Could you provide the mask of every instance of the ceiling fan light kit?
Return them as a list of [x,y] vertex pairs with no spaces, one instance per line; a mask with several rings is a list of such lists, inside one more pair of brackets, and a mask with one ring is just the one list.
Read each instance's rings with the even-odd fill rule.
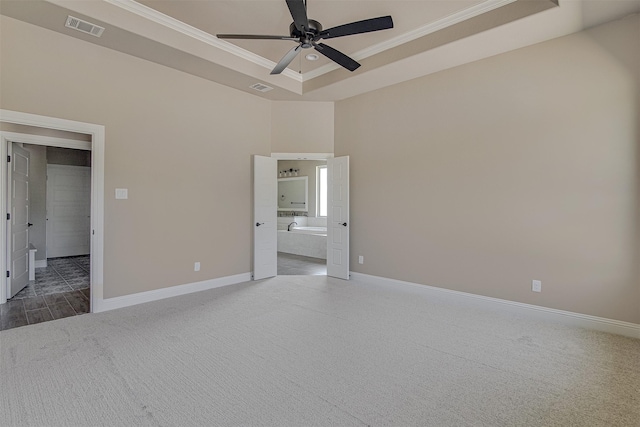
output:
[[[289,29],[289,36],[258,35],[230,34],[218,34],[217,37],[223,39],[250,39],[295,41],[297,45],[287,52],[271,72],[271,74],[281,74],[301,50],[313,48],[319,53],[350,71],[354,71],[361,65],[345,54],[319,41],[323,39],[328,39],[388,29],[394,28],[391,16],[387,16],[363,20],[342,25],[324,30],[321,24],[316,20],[308,19],[306,5],[304,0],[285,0],[293,19]],[[316,54],[308,54],[306,59],[313,60],[318,58]]]

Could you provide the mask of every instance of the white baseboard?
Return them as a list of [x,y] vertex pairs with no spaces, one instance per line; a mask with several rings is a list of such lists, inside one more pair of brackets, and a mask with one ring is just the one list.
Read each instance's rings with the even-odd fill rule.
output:
[[421,289],[426,293],[436,293],[440,295],[446,294],[454,298],[462,298],[485,305],[493,305],[500,304],[519,311],[535,312],[540,318],[564,324],[636,338],[640,338],[640,324],[627,322],[555,309],[501,299],[479,295],[421,284],[359,273],[351,271],[351,279],[368,283],[386,286],[395,286],[399,285],[416,287]]
[[215,288],[246,282],[251,280],[251,273],[243,273],[236,275],[202,281],[149,291],[118,297],[103,299],[95,298],[93,303],[92,312],[97,313],[135,305],[159,300]]
[[35,268],[43,268],[47,267],[47,260],[45,259],[43,260],[36,260],[35,263]]

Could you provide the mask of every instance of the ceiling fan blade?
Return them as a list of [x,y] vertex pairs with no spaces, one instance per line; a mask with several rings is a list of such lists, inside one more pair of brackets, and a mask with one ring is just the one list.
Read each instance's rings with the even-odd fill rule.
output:
[[393,27],[393,21],[391,16],[384,16],[350,23],[338,26],[321,31],[316,38],[316,40],[323,39],[327,39],[376,31],[394,28]]
[[296,28],[303,34],[309,30],[309,24],[307,14],[306,7],[303,0],[286,0],[287,5],[289,9],[295,24]]
[[264,35],[257,35],[235,34],[217,34],[216,37],[220,39],[245,39],[278,40],[289,40],[298,42],[299,40],[297,38],[293,38],[289,36]]
[[285,70],[292,60],[296,57],[298,53],[302,48],[301,44],[300,44],[289,51],[279,62],[276,66],[271,72],[270,75],[279,74]]
[[322,43],[314,45],[315,50],[345,68],[352,72],[358,68],[360,64],[351,58],[339,51],[329,46]]

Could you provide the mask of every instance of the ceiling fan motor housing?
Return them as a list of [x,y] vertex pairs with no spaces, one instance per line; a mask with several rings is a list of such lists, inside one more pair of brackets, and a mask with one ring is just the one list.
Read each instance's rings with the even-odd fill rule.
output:
[[323,27],[317,20],[308,19],[309,27],[305,34],[298,30],[294,21],[290,26],[290,33],[291,37],[299,38],[301,43],[302,43],[301,47],[306,49],[314,47],[312,43],[314,38],[322,31]]

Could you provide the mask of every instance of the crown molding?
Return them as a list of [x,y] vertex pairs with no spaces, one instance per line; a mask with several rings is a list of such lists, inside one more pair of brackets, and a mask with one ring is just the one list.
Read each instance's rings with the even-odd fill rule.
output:
[[[382,52],[412,41],[448,27],[515,2],[516,0],[487,0],[474,6],[452,14],[385,41],[368,47],[350,55],[354,60],[359,61]],[[303,74],[303,81],[310,80],[332,71],[341,67],[333,62],[322,66]]]
[[[219,39],[213,35],[194,27],[133,0],[102,0],[108,3],[209,45],[269,70],[273,69],[277,63],[226,41]],[[448,27],[512,3],[518,0],[487,0],[476,5],[452,14],[385,41],[358,51],[350,56],[355,60],[359,61]],[[336,63],[330,63],[305,73],[301,74],[287,68],[280,74],[301,83],[340,68]]]
[[[149,7],[131,0],[102,0],[108,3],[156,23],[214,47],[257,65],[265,68],[271,70],[276,66],[275,62],[228,42],[222,40],[208,33],[169,16]],[[287,69],[280,74],[299,82],[303,82],[303,77],[298,73],[289,69]]]

